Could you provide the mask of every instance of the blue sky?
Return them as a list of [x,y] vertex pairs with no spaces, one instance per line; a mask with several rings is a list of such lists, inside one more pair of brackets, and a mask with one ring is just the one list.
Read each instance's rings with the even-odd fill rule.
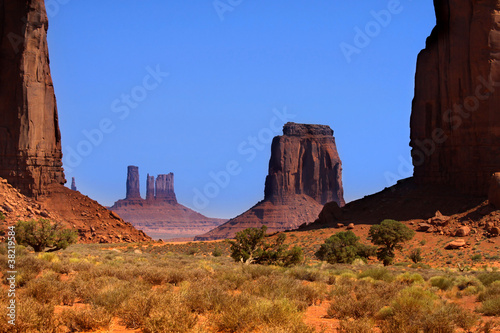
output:
[[378,191],[410,175],[409,122],[413,92],[416,59],[435,23],[432,1],[395,0],[355,2],[324,0],[309,1],[299,0],[252,1],[248,0],[191,1],[133,0],[108,1],[46,0],[49,19],[49,43],[52,73],[58,102],[60,124],[63,140],[64,165],[68,181],[75,176],[79,191],[107,206],[125,196],[126,166],[140,166],[142,193],[144,197],[146,174],[174,173],[178,201],[209,216],[230,218],[241,213],[262,199],[270,154],[270,141],[285,121],[325,124],[333,128],[343,165],[345,198],[350,201]]

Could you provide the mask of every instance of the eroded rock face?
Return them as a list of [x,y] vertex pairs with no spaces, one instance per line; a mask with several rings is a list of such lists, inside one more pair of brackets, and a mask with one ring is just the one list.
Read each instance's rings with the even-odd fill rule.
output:
[[10,1],[0,0],[0,163],[0,175],[25,195],[36,196],[47,193],[48,185],[66,183],[62,167],[61,137],[59,129],[56,102],[49,64],[47,40],[48,21],[43,0]]
[[286,203],[286,198],[291,195],[304,194],[309,196],[321,204],[334,201],[340,206],[344,206],[342,179],[342,167],[333,135],[333,131],[329,126],[288,123],[283,127],[283,135],[274,138],[271,149],[271,158],[269,164],[269,173],[266,179],[265,192],[265,200],[280,204]]
[[77,191],[76,183],[75,178],[76,177],[72,177],[71,190],[76,191]]
[[151,201],[155,199],[155,177],[148,174],[147,173],[147,177],[146,196],[146,200]]
[[140,193],[139,167],[135,166],[128,166],[127,180],[126,185],[126,200],[142,199]]
[[157,176],[156,183],[156,197],[155,195],[156,200],[163,201],[171,203],[177,203],[177,201],[174,190],[174,176],[173,172],[168,174],[162,174]]
[[275,137],[272,143],[268,174],[265,185],[265,199],[247,211],[217,228],[205,234],[197,236],[194,240],[209,240],[231,238],[239,231],[252,227],[260,227],[265,224],[270,232],[288,230],[293,229],[316,220],[323,208],[323,203],[334,202],[338,209],[345,204],[343,196],[341,161],[338,154],[332,129],[328,126],[290,123],[286,123],[283,129],[283,135]]
[[489,203],[497,209],[500,209],[500,171],[499,173],[495,173],[491,178],[489,191],[488,195]]
[[[147,175],[146,198],[145,200],[141,198],[139,190],[139,169],[135,166],[128,166],[127,189],[127,197],[122,200],[118,200],[110,209],[114,212],[118,213],[122,218],[155,239],[187,238],[191,239],[198,234],[206,232],[224,223],[227,220],[209,218],[186,207],[178,203],[176,197],[174,187],[174,173],[158,175],[158,177]],[[129,193],[135,194],[129,197]]]
[[415,168],[414,176],[417,182],[427,184],[443,184],[453,186],[465,193],[477,195],[487,195],[491,174],[500,170],[500,113],[497,108],[500,103],[500,16],[498,12],[500,1],[444,0],[434,0],[437,24],[427,41],[426,47],[418,56],[414,99],[411,120],[411,141],[413,161]]

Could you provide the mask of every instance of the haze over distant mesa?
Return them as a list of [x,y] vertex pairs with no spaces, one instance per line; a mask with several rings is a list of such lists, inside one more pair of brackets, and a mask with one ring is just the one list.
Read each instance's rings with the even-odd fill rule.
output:
[[274,137],[271,148],[271,156],[269,164],[269,172],[265,182],[264,199],[249,210],[206,234],[197,236],[194,240],[208,240],[230,238],[237,232],[250,227],[268,226],[269,232],[287,230],[295,228],[302,224],[314,221],[325,203],[333,201],[340,206],[344,205],[342,178],[342,166],[333,135],[333,131],[329,126],[321,125],[298,124],[289,122],[283,126],[283,135]]
[[125,220],[155,239],[187,238],[191,238],[200,233],[206,232],[225,222],[225,220],[209,218],[186,207],[178,203],[176,197],[174,189],[174,173],[157,175],[156,179],[148,174],[146,179],[147,183],[146,199],[142,198],[140,192],[139,168],[136,166],[128,166],[126,186],[126,198],[122,200],[117,201],[110,209],[122,216]]

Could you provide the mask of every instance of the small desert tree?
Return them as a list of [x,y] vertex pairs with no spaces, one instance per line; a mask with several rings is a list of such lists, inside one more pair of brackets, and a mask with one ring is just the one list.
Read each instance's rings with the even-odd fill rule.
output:
[[346,231],[342,232],[339,232],[326,239],[325,242],[315,254],[317,258],[323,261],[326,261],[331,264],[338,263],[344,263],[351,264],[356,259],[361,259],[366,260],[370,255],[374,255],[374,248],[363,244],[359,242],[359,238],[351,231]]
[[260,228],[249,228],[239,232],[236,235],[235,240],[229,240],[231,256],[235,261],[247,264],[253,263],[258,264],[268,264],[284,266],[290,266],[298,263],[303,260],[303,253],[301,247],[295,247],[291,250],[285,245],[286,235],[282,233],[276,239],[275,243],[268,243],[265,241],[267,228],[265,225]]
[[377,253],[377,258],[386,266],[392,264],[395,256],[395,251],[403,249],[401,244],[413,238],[415,232],[399,221],[391,220],[384,220],[378,225],[373,225],[369,231],[369,236],[371,237],[372,243],[379,246]]
[[19,221],[16,225],[16,242],[21,245],[30,246],[34,249],[35,252],[43,252],[47,247],[49,251],[55,251],[66,248],[70,245],[76,242],[78,238],[78,234],[74,231],[68,229],[64,229],[58,224],[54,224],[46,219],[32,220],[27,221]]

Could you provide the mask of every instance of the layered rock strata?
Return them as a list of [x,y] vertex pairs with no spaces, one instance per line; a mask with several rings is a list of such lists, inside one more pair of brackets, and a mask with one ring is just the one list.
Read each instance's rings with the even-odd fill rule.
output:
[[0,175],[23,194],[34,197],[47,193],[47,185],[66,183],[62,167],[61,137],[58,124],[58,115],[54,90],[49,64],[47,38],[48,20],[43,0],[10,1],[0,0],[0,115]]
[[418,184],[437,184],[450,185],[464,193],[487,196],[491,175],[500,170],[500,113],[497,108],[500,103],[500,17],[499,11],[500,1],[444,0],[435,0],[436,25],[426,43],[426,47],[418,56],[413,105],[411,119],[411,143],[415,178]]
[[264,199],[244,213],[208,233],[197,236],[195,240],[209,240],[231,238],[239,231],[252,227],[267,226],[270,232],[287,230],[295,228],[305,223],[313,222],[321,211],[324,203],[333,202],[340,206],[344,205],[342,178],[342,166],[333,135],[333,131],[330,126],[288,123],[283,127],[283,135],[274,138],[272,144],[268,175],[265,182]]

